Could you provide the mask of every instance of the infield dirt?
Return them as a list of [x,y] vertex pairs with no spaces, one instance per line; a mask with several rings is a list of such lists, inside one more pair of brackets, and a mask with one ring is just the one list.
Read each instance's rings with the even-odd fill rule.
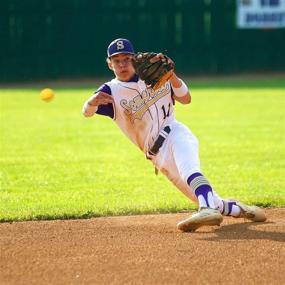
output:
[[285,284],[285,208],[266,210],[268,220],[263,223],[253,223],[241,219],[225,218],[221,227],[205,227],[194,233],[182,233],[176,230],[176,223],[191,214],[189,213],[158,215],[110,217],[84,220],[68,220],[4,223],[0,224],[0,243],[1,247],[0,270],[0,284],[236,284]]

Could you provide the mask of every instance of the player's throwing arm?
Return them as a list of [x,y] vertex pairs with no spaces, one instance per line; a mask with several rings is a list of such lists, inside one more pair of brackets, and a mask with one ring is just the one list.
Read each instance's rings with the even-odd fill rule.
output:
[[83,110],[83,114],[87,117],[93,116],[94,114],[97,110],[99,105],[106,105],[110,103],[113,103],[113,97],[108,94],[101,91],[92,96],[84,105]]

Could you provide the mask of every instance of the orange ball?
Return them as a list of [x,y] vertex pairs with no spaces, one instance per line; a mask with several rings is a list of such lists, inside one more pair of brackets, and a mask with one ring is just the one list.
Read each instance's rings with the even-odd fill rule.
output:
[[41,99],[46,102],[49,102],[53,100],[55,95],[53,90],[49,88],[46,88],[42,90],[40,94]]

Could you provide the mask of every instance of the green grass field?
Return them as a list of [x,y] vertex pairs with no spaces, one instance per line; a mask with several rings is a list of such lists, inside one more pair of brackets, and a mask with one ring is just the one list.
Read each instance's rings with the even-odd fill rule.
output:
[[[81,108],[84,101],[98,85],[93,88],[56,88],[56,99],[50,103],[44,103],[39,98],[40,88],[26,88],[0,89],[1,111],[1,164],[0,221],[73,218],[82,218],[94,216],[170,212],[174,212],[196,208],[193,204],[171,185],[162,174],[155,176],[153,167],[140,151],[126,139],[111,119],[98,116],[87,120],[81,114]],[[189,105],[176,104],[176,117],[191,128],[200,140],[200,154],[203,172],[212,183],[216,191],[224,197],[233,197],[252,204],[279,207],[285,205],[285,84],[282,80],[266,81],[255,80],[251,82],[223,82],[190,84],[193,103]]]

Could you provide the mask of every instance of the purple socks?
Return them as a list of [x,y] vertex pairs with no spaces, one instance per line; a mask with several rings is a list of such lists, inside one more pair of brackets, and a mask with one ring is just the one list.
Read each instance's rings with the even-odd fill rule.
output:
[[187,182],[194,192],[198,200],[199,204],[199,208],[203,207],[207,207],[211,208],[216,209],[214,201],[213,192],[209,182],[208,181],[201,173],[193,173],[187,180]]

